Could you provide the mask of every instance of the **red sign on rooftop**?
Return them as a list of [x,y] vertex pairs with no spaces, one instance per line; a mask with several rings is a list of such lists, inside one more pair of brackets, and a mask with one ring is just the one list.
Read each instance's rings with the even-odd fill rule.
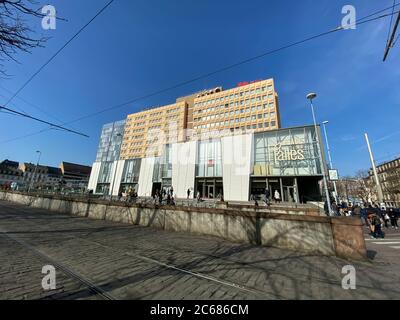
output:
[[256,83],[261,81],[263,80],[254,80],[250,82],[246,81],[247,82],[239,82],[237,86],[240,87],[246,86],[250,84]]

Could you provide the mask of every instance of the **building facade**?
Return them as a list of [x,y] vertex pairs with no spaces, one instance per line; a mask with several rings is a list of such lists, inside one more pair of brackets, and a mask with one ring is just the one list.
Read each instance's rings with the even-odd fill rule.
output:
[[17,162],[12,161],[8,160],[6,160],[0,163],[0,186],[9,187],[12,183],[17,182],[21,182],[23,179],[23,173],[19,168],[19,163]]
[[[377,166],[377,171],[379,180],[381,184],[384,199],[384,203],[389,207],[400,207],[400,157],[391,161],[382,164]],[[376,186],[375,178],[372,169],[370,169],[369,174],[369,185]],[[373,201],[377,202],[378,198],[376,194],[376,188],[374,188],[374,194],[372,198]]]
[[[109,177],[109,182],[113,187],[113,195],[115,196],[131,187],[135,188],[140,196],[149,197],[155,194],[156,190],[173,188],[175,196],[179,198],[186,198],[189,189],[191,198],[198,194],[205,199],[215,199],[223,196],[226,201],[248,201],[253,196],[264,195],[267,188],[271,195],[278,191],[283,201],[301,203],[321,200],[320,182],[322,178],[322,164],[318,155],[316,135],[314,126],[301,127],[243,134],[233,134],[228,136],[195,140],[164,145],[160,157],[150,157],[139,159],[114,161]],[[95,186],[103,181],[100,175],[95,175],[92,171],[91,182],[93,190],[100,190]]]
[[60,168],[62,175],[63,183],[68,187],[78,191],[87,188],[90,176],[91,171],[92,167],[67,162],[63,162],[60,164]]
[[[116,169],[120,156],[122,143],[124,136],[125,125],[126,121],[125,120],[107,124],[103,126],[100,138],[99,146],[97,151],[96,162],[93,164],[91,176],[89,180],[88,188],[92,190],[96,193],[106,194],[112,192],[111,184],[112,174]],[[96,176],[96,181],[93,181],[92,176]]]
[[62,173],[60,168],[31,164],[33,163],[20,163],[19,168],[23,174],[23,179],[22,181],[25,186],[40,187],[52,187],[57,185],[61,182],[62,178]]
[[[272,79],[248,83],[240,83],[236,88],[225,90],[219,87],[180,98],[173,104],[144,111],[129,115],[125,121],[118,122],[123,130],[123,139],[112,139],[117,122],[105,125],[102,132],[96,161],[93,165],[89,186],[96,194],[117,195],[132,187],[138,192],[139,196],[150,197],[158,190],[172,188],[176,197],[186,198],[190,190],[190,197],[195,197],[198,193],[202,198],[211,199],[222,197],[228,201],[248,201],[251,196],[264,195],[267,188],[271,194],[278,192],[283,200],[289,202],[320,201],[321,197],[319,183],[322,178],[321,162],[318,153],[316,134],[320,135],[320,129],[316,132],[313,126],[281,129],[278,98]],[[113,157],[109,157],[109,149],[114,150]]]
[[[246,133],[277,129],[281,126],[278,102],[278,96],[275,90],[273,79],[255,81],[251,83],[240,83],[236,88],[225,90],[221,87],[196,93],[185,97],[178,98],[174,104],[154,108],[129,115],[126,120],[121,155],[121,160],[134,159],[140,159],[153,156],[160,157],[164,145],[207,137],[211,137],[229,135],[233,132]],[[103,134],[100,141],[108,141],[103,139]],[[104,161],[97,158],[96,162]]]

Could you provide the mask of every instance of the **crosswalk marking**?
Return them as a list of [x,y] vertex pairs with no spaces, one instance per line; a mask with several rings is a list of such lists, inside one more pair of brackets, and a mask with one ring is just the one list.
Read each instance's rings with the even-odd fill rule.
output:
[[390,246],[390,248],[396,249],[400,249],[400,246]]
[[383,240],[382,242],[372,242],[375,244],[387,244],[385,245],[392,244],[400,244],[400,242],[388,242]]
[[[386,238],[384,239],[380,239],[383,241],[400,241],[400,238]],[[365,241],[375,241],[378,239],[365,238]]]

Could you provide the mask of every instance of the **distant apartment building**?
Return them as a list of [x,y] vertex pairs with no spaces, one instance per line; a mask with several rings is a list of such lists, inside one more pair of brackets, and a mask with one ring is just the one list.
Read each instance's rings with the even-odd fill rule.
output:
[[140,196],[150,197],[158,190],[173,188],[175,196],[179,198],[186,198],[189,190],[191,198],[199,194],[202,198],[213,199],[223,196],[227,201],[248,201],[252,195],[263,195],[267,188],[272,194],[278,191],[283,201],[300,203],[310,201],[321,200],[320,182],[322,178],[322,166],[326,161],[321,162],[318,154],[317,137],[322,141],[320,129],[315,130],[315,126],[306,126],[282,129],[281,124],[278,98],[273,79],[241,83],[236,88],[225,90],[219,87],[178,98],[174,104],[153,108],[128,115],[126,120],[108,124],[103,127],[98,151],[89,182],[89,188],[97,194],[116,195],[134,187]]
[[19,163],[14,161],[6,160],[0,163],[0,186],[2,186],[9,185],[14,182],[19,182],[23,180],[23,173],[19,168]]
[[[377,166],[378,177],[382,187],[384,202],[387,206],[392,207],[400,207],[400,158],[399,158],[386,162]],[[369,185],[375,186],[376,183],[372,169],[370,169],[369,174]],[[373,201],[378,201],[375,188],[374,189]]]
[[29,163],[22,163],[6,160],[0,163],[0,185],[10,185],[14,182],[17,182],[20,187],[46,188],[65,187],[82,190],[86,189],[89,181],[91,171],[91,167],[67,162],[62,162],[59,167],[54,167]]
[[87,188],[90,176],[91,171],[91,167],[67,162],[61,162],[60,166],[63,182],[65,184],[69,187],[76,189],[80,189]]
[[53,167],[41,165],[37,165],[30,163],[20,163],[19,168],[23,174],[23,182],[27,185],[43,186],[46,185],[58,185],[62,179],[62,173],[60,168]]

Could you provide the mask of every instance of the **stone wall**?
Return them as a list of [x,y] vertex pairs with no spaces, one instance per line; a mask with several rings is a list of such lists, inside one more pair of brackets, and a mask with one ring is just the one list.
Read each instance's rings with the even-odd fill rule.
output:
[[335,255],[348,259],[366,259],[366,250],[361,219],[342,217],[333,218],[309,215],[299,209],[294,213],[292,208],[288,208],[286,214],[284,208],[253,211],[228,208],[221,208],[213,209],[207,208],[143,205],[128,205],[124,203],[111,203],[107,201],[89,199],[73,200],[57,196],[47,196],[37,197],[19,193],[0,192],[0,200],[10,201],[37,208],[78,216],[162,229],[167,231],[192,233],[202,235],[216,236],[230,241],[250,243],[256,245],[270,246],[312,254],[327,255]]

